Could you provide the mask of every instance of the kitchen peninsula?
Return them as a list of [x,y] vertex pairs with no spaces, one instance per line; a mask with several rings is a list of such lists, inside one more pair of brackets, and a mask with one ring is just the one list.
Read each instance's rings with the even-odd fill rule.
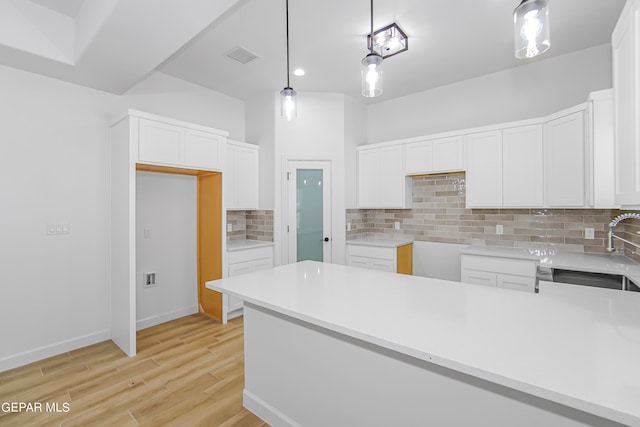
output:
[[272,425],[342,425],[535,426],[640,426],[640,301],[636,298],[626,299],[586,296],[542,295],[376,271],[359,268],[306,261],[236,277],[207,282],[206,287],[244,299],[245,355],[244,406]]

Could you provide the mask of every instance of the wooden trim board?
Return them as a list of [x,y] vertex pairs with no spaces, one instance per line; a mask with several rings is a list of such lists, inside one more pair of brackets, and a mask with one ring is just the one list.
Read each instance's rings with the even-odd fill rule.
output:
[[399,246],[397,249],[397,255],[396,253],[397,261],[397,267],[396,269],[397,273],[411,275],[413,274],[412,266],[413,254],[413,244],[406,244],[408,245]]

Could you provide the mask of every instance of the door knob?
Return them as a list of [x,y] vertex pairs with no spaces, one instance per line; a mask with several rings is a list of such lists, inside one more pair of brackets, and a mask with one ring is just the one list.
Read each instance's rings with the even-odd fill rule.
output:
[[328,242],[330,239],[327,237],[325,237],[324,240],[324,242]]

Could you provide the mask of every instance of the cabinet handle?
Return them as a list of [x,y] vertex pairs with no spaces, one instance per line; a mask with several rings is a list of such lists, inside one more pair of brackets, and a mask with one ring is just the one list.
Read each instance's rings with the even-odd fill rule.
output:
[[323,240],[325,241],[323,242],[329,242],[330,238],[329,240],[329,237],[325,237]]

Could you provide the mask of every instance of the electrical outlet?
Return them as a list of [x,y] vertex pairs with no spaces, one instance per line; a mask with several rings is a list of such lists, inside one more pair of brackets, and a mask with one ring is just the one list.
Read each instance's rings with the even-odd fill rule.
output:
[[352,230],[352,226],[350,222],[348,222],[347,225],[347,231],[351,231]]
[[146,272],[144,273],[143,274],[143,286],[146,287],[153,287],[157,286],[156,283],[156,273],[154,272]]
[[503,225],[499,224],[497,225],[496,226],[496,234],[499,235],[503,235],[504,232]]
[[233,230],[233,225],[230,223],[228,223],[227,226],[227,232],[232,232]]
[[144,238],[151,238],[151,228],[147,227],[145,227],[143,232],[144,236]]
[[594,239],[595,237],[595,233],[594,228],[585,228],[584,231],[584,238],[587,239]]
[[396,230],[400,230],[400,223],[399,221],[395,221],[394,225],[394,229]]

